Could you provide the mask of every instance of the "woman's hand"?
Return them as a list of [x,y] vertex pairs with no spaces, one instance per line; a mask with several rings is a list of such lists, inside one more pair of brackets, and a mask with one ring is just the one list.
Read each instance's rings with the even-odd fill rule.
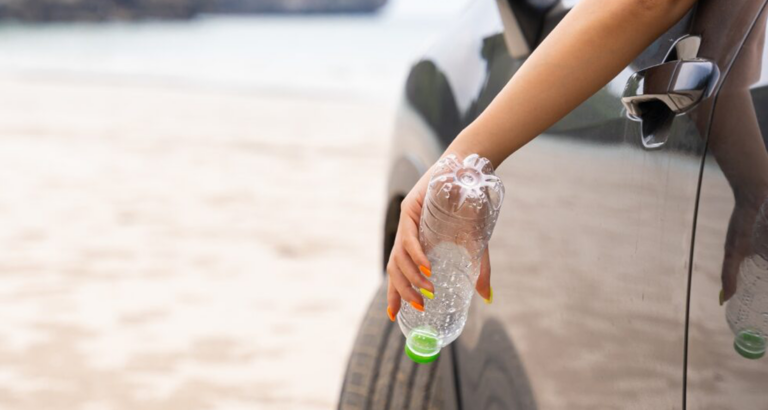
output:
[[[428,279],[431,275],[431,266],[419,242],[419,226],[422,208],[432,170],[430,169],[412,189],[401,203],[401,213],[394,245],[387,265],[388,283],[387,299],[388,303],[387,314],[392,322],[401,308],[401,300],[404,300],[418,310],[423,312],[424,306],[423,296],[432,299],[436,296],[434,286]],[[485,299],[486,303],[491,303],[493,296],[490,284],[490,262],[488,248],[482,258],[481,269],[476,288],[479,294]]]
[[[757,224],[765,222],[758,220],[761,207],[768,196],[768,188],[761,184],[750,186],[746,194],[742,194],[740,189],[735,190],[735,205],[729,223],[725,243],[724,257],[721,276],[722,288],[719,297],[720,306],[732,297],[737,290],[739,272],[744,259],[756,253],[756,247],[764,244],[753,243],[753,233]],[[739,188],[744,187],[743,183]]]
[[756,218],[758,207],[746,205],[740,201],[737,201],[730,219],[725,244],[724,257],[721,274],[722,286],[719,298],[719,302],[721,306],[735,294],[737,287],[738,276],[741,265],[744,259],[752,253],[752,245],[751,240],[753,228]]

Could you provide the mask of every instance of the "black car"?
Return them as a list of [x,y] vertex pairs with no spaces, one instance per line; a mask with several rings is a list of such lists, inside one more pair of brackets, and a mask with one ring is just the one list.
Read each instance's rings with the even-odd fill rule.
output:
[[[494,304],[473,303],[464,333],[431,365],[414,364],[403,352],[404,336],[386,316],[385,279],[359,331],[341,393],[339,409],[768,409],[768,358],[736,348],[733,321],[745,319],[735,304],[751,302],[761,329],[768,329],[768,264],[761,265],[768,243],[759,230],[767,223],[761,209],[768,195],[768,65],[765,61],[766,0],[701,0],[682,20],[651,45],[606,86],[539,137],[511,156],[497,171],[508,191],[491,246]],[[576,1],[475,0],[458,23],[411,68],[395,130],[383,244],[385,263],[396,233],[400,201],[458,133],[486,108],[534,49],[570,10]],[[743,280],[746,263],[753,263],[757,280]]]

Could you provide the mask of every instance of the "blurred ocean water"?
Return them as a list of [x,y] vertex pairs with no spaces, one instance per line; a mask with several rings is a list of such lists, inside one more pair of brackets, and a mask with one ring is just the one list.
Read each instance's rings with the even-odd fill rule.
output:
[[186,22],[147,21],[137,22],[31,24],[3,23],[0,27],[0,74],[32,76],[69,76],[85,81],[147,81],[177,84],[189,84],[263,91],[286,92],[351,93],[388,98],[401,87],[407,68],[463,10],[468,0],[393,0],[379,13],[374,15],[282,16],[230,16],[208,15]]

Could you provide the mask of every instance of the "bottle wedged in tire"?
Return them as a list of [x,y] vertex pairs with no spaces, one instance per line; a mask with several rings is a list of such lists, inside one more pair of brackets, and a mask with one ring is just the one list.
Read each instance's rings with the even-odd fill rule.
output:
[[462,160],[452,154],[440,160],[434,168],[423,203],[419,231],[420,243],[431,264],[431,275],[429,279],[434,285],[434,299],[424,298],[424,311],[420,312],[407,303],[403,303],[397,319],[399,325],[406,338],[405,351],[410,358],[419,363],[429,363],[438,357],[441,348],[454,341],[463,330],[479,273],[482,257],[497,221],[504,194],[504,187],[501,181],[495,174],[491,162],[473,153]]

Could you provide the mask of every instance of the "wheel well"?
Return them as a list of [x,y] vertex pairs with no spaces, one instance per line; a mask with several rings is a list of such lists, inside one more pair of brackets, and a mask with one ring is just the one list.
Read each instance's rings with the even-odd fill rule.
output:
[[390,254],[393,248],[398,226],[401,211],[400,206],[405,196],[395,195],[390,201],[387,207],[384,228],[383,266],[382,272],[386,272],[386,266],[388,262]]

